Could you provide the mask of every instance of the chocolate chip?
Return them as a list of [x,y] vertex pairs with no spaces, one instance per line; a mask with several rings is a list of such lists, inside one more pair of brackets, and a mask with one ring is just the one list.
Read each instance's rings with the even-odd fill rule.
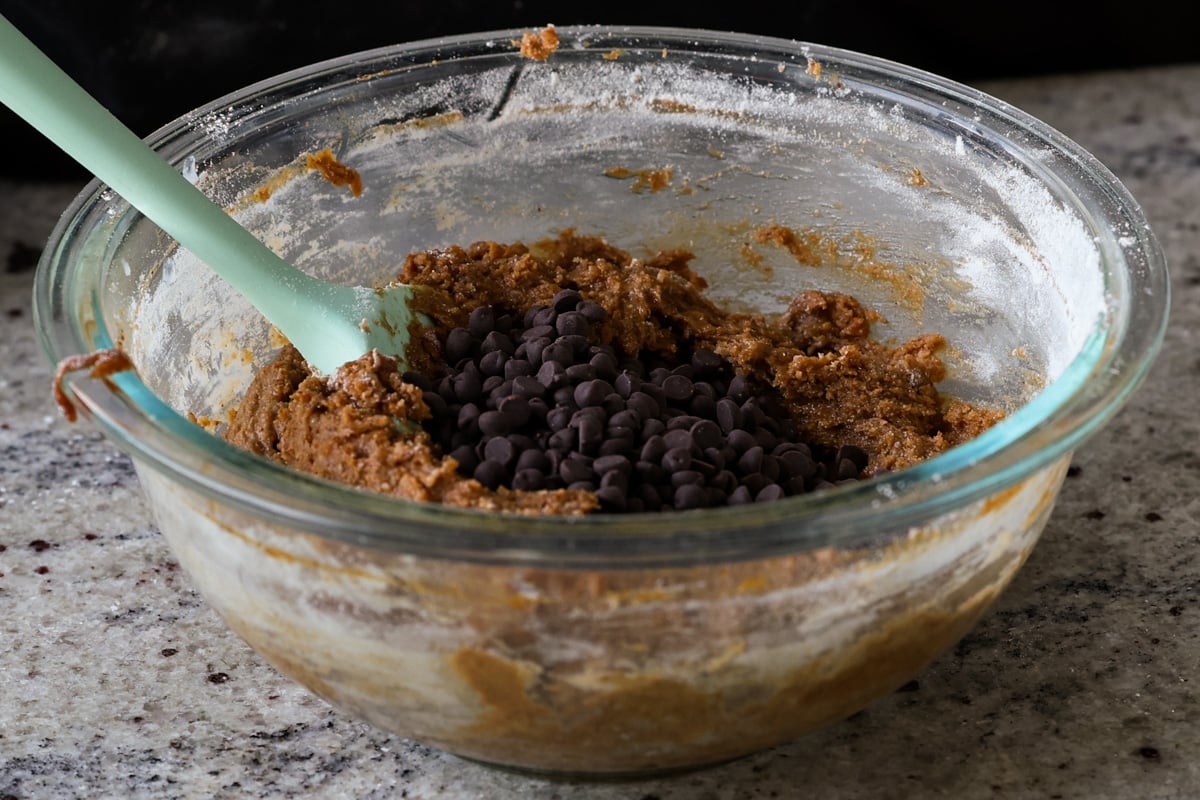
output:
[[674,507],[678,510],[686,510],[698,508],[704,504],[705,494],[703,487],[695,484],[689,484],[678,487],[674,495]]
[[661,458],[660,463],[664,470],[671,472],[689,469],[692,463],[691,451],[689,447],[675,447],[667,450]]
[[677,402],[681,402],[691,398],[693,389],[692,381],[688,377],[681,375],[671,375],[662,381],[661,385],[664,392],[669,400]]
[[[534,423],[540,423],[544,421],[549,410],[549,407],[543,398],[539,396],[527,397],[531,413],[531,418]],[[514,381],[514,393],[520,396],[528,396],[518,392]]]
[[545,389],[539,378],[531,375],[520,375],[512,378],[512,394],[523,397],[528,400],[541,399]]
[[635,446],[635,439],[633,436],[621,437],[614,437],[611,433],[603,439],[595,450],[597,456],[614,455],[623,455],[630,452]]
[[614,388],[622,397],[628,399],[641,381],[635,376],[627,370],[617,375],[613,382]]
[[710,485],[718,489],[725,495],[729,495],[738,488],[738,483],[737,478],[732,471],[725,469],[721,469],[717,473],[710,481]]
[[472,310],[469,316],[468,330],[472,336],[482,339],[494,330],[496,326],[496,314],[493,306],[482,306]]
[[560,405],[549,410],[546,417],[547,423],[552,431],[558,431],[568,427],[573,416],[573,410],[569,407]]
[[645,510],[650,511],[659,511],[664,503],[658,489],[654,483],[645,482],[637,485],[637,488],[634,490],[636,498],[641,501]]
[[575,447],[578,438],[576,430],[568,427],[557,431],[550,436],[547,441],[547,448],[550,450],[556,450],[565,453]]
[[459,471],[464,474],[472,475],[479,462],[479,457],[475,452],[475,448],[469,444],[463,444],[450,451],[449,456],[455,459],[459,465]]
[[618,487],[623,494],[627,494],[629,485],[629,475],[618,470],[614,470],[600,474],[599,488]]
[[755,496],[771,482],[765,476],[760,473],[752,473],[743,476],[740,481],[741,485],[745,487]]
[[613,413],[608,422],[610,432],[618,428],[623,428],[632,431],[640,430],[641,426],[641,417],[636,411],[627,408]]
[[777,456],[782,466],[784,475],[805,478],[812,478],[816,473],[817,465],[809,454],[796,450],[788,450]]
[[474,402],[483,398],[482,376],[475,370],[466,370],[456,375],[453,382],[454,398],[461,403]]
[[743,425],[748,429],[752,430],[758,428],[766,418],[766,416],[756,399],[752,397],[744,402],[741,407],[743,418]]
[[541,385],[546,388],[557,388],[560,383],[559,376],[564,375],[565,369],[560,361],[552,358],[544,361],[536,374],[536,378]]
[[497,410],[511,420],[511,428],[516,429],[526,424],[532,415],[530,406],[527,399],[518,395],[511,395],[500,402]]
[[601,306],[594,302],[583,300],[576,306],[576,310],[592,323],[598,323],[607,320],[609,316],[607,311]]
[[759,445],[757,439],[750,433],[741,428],[738,428],[728,433],[726,442],[739,454]]
[[444,347],[444,354],[447,362],[453,364],[469,357],[476,345],[476,341],[465,328],[454,328],[448,335]]
[[727,392],[727,396],[731,399],[740,404],[749,399],[749,391],[746,379],[743,376],[737,375],[731,379]]
[[716,353],[710,350],[702,349],[698,349],[693,352],[690,362],[696,374],[701,375],[716,373],[724,366],[724,359]]
[[689,431],[695,443],[702,449],[715,448],[724,441],[720,427],[714,422],[708,419],[701,419],[693,424]]
[[599,487],[596,491],[597,497],[601,503],[603,509],[611,511],[616,511],[623,510],[628,507],[627,494],[625,489],[619,486],[613,485]]
[[859,447],[852,445],[844,445],[839,447],[836,454],[835,461],[840,464],[841,461],[848,460],[860,471],[866,468],[869,462],[869,457],[867,453]]
[[755,496],[755,502],[768,502],[781,499],[786,495],[782,487],[775,483],[769,483],[760,490]]
[[572,358],[583,355],[587,352],[590,345],[588,340],[585,336],[568,334],[560,336],[557,342],[565,344],[571,347]]
[[565,342],[560,338],[545,347],[542,352],[542,365],[544,369],[548,362],[555,362],[559,365],[561,369],[565,370],[566,366],[573,364],[574,355],[573,348],[570,342]]
[[497,410],[491,410],[481,413],[478,419],[479,429],[486,436],[491,436],[502,435],[509,432],[513,427],[511,418]]
[[593,468],[597,473],[602,474],[614,471],[619,471],[625,474],[632,472],[632,464],[627,456],[618,454],[599,456],[593,463]]
[[496,351],[500,351],[510,356],[515,350],[515,346],[511,339],[505,334],[499,331],[493,330],[484,338],[480,345],[480,352],[485,353]]
[[430,411],[432,416],[435,420],[444,415],[448,409],[448,405],[445,400],[441,395],[435,392],[428,392],[423,395],[423,398]]
[[595,380],[597,377],[595,369],[587,362],[582,364],[574,364],[566,368],[564,372],[567,380],[573,383],[578,383]]
[[523,469],[515,472],[512,482],[512,488],[521,491],[535,491],[545,488],[546,480],[544,473],[537,469]]
[[669,449],[661,435],[654,435],[647,438],[640,452],[640,460],[655,463],[659,462]]
[[783,471],[778,457],[764,454],[760,468],[763,475],[771,481],[778,481]]
[[572,414],[570,423],[572,427],[578,428],[585,419],[591,419],[597,422],[603,422],[606,416],[602,407],[598,406],[587,406],[589,407],[577,408]]
[[477,422],[481,412],[478,406],[473,403],[467,403],[460,408],[458,414],[456,422],[459,428],[465,430],[472,428]]
[[433,381],[428,377],[416,372],[409,371],[402,374],[402,381],[418,388],[423,392],[433,391]]
[[[617,363],[616,359],[610,354],[605,352],[600,352],[592,355],[589,363],[595,373],[595,376],[609,381],[615,380],[618,376]],[[628,392],[622,393],[622,397],[628,397]]]
[[503,465],[493,461],[484,459],[475,469],[473,477],[486,487],[493,490],[499,487],[504,479],[507,477],[507,471]]
[[670,477],[671,485],[677,488],[686,484],[694,484],[699,486],[703,486],[705,482],[705,477],[700,471],[687,469],[689,470],[679,470],[672,473]]
[[518,432],[507,435],[507,437],[520,452],[527,449],[539,447],[538,442],[532,437]]
[[574,311],[582,300],[582,296],[577,290],[569,289],[563,289],[558,292],[552,300],[551,305],[554,310],[559,313]]
[[598,379],[590,379],[578,384],[573,394],[575,403],[582,408],[592,406],[602,406],[606,397],[614,391],[612,386],[606,381]]
[[487,353],[480,359],[479,366],[480,371],[486,376],[490,376],[503,375],[505,364],[509,358],[502,351],[497,350],[492,352]]
[[716,401],[711,397],[700,391],[703,388],[711,389],[710,385],[703,383],[696,383],[694,386],[695,392],[689,405],[689,409],[694,416],[702,417],[707,419],[711,419],[715,417],[715,409]]
[[626,410],[626,401],[617,393],[613,390],[605,397],[602,405],[607,415],[612,416]]
[[578,459],[568,458],[562,462],[559,468],[559,473],[563,480],[570,484],[582,481],[591,480],[595,475],[594,471],[591,466]]
[[668,430],[663,436],[664,442],[669,450],[676,449],[681,449],[687,451],[690,455],[694,450],[699,452],[694,439],[689,430],[677,428],[673,430]]
[[514,356],[504,363],[503,373],[506,380],[513,380],[518,377],[532,376],[535,372],[533,365],[526,359]]
[[587,336],[590,331],[590,324],[584,315],[576,311],[571,311],[564,313],[560,313],[555,324],[558,333],[563,336]]
[[520,333],[519,339],[527,343],[544,339],[547,343],[555,338],[557,334],[555,325],[546,324],[529,327]]
[[711,464],[714,470],[718,472],[724,469],[728,460],[723,450],[716,447],[708,447],[704,448],[703,455],[704,460]]
[[555,389],[553,395],[554,404],[574,406],[574,394],[575,388],[568,384],[562,385]]
[[697,423],[701,421],[699,417],[687,414],[678,414],[670,418],[667,422],[667,428],[669,431],[682,430],[689,431]]
[[742,505],[754,502],[754,497],[750,490],[747,486],[741,485],[734,489],[728,493],[728,501],[729,505]]
[[654,436],[660,436],[666,432],[666,424],[662,419],[652,418],[644,421],[642,425],[641,438],[643,442],[648,440]]
[[836,462],[834,472],[832,477],[835,481],[848,480],[856,478],[860,472],[860,468],[854,461],[849,458],[842,458]]
[[593,452],[604,441],[604,423],[595,417],[587,417],[580,425],[578,429],[579,450],[583,452]]
[[551,469],[551,463],[549,458],[544,451],[537,449],[526,449],[521,452],[516,461],[515,468],[517,472],[524,470],[534,469],[544,473]]
[[627,409],[633,410],[644,420],[660,417],[659,416],[661,412],[659,403],[649,394],[643,391],[635,391],[628,396],[626,404]]
[[484,452],[485,460],[497,463],[507,468],[515,459],[517,455],[517,448],[509,438],[497,436],[485,441]]

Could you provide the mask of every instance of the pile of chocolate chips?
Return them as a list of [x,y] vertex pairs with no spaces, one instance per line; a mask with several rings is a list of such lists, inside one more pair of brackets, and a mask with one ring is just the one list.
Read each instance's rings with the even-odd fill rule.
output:
[[605,512],[679,510],[769,501],[858,478],[868,464],[865,452],[850,445],[826,452],[799,441],[784,403],[772,387],[753,386],[713,351],[695,349],[671,364],[656,356],[620,357],[611,346],[596,343],[590,332],[608,313],[573,290],[562,290],[548,306],[533,306],[521,317],[490,306],[473,310],[467,327],[451,329],[443,342],[446,371],[434,377],[407,372],[404,379],[422,389],[433,416],[423,425],[439,447],[458,462],[460,472],[493,489],[502,486],[520,490],[570,488],[595,492]]

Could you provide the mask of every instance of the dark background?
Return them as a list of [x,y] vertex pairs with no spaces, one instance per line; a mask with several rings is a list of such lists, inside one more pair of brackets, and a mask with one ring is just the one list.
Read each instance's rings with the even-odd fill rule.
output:
[[[249,83],[305,64],[359,50],[424,38],[506,28],[537,28],[547,24],[637,24],[705,28],[776,36],[842,47],[896,60],[968,83],[986,79],[1200,61],[1200,36],[1193,2],[1126,1],[973,3],[969,0],[871,1],[797,0],[772,5],[720,2],[681,4],[632,0],[568,3],[545,0],[448,0],[371,3],[267,0],[159,1],[0,0],[1,12],[141,136],[190,109]],[[0,109],[0,133],[9,155],[0,161],[0,176],[82,178],[84,173],[6,109]]]

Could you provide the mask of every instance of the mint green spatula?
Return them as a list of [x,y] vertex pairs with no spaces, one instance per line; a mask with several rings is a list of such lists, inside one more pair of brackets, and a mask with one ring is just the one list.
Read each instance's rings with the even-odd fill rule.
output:
[[414,313],[410,308],[413,287],[396,283],[380,289],[334,285],[308,276],[279,257],[191,184],[61,70],[6,19],[0,15],[0,100],[189,250],[235,288],[296,346],[311,366],[327,375],[339,366],[374,349],[403,361]]

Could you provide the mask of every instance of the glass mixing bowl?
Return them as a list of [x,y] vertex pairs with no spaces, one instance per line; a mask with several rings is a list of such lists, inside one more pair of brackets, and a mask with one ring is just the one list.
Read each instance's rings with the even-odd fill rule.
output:
[[[150,137],[160,153],[287,259],[319,277],[359,284],[388,280],[409,252],[478,240],[533,241],[570,227],[639,254],[684,246],[720,304],[774,314],[804,288],[850,292],[885,316],[877,335],[896,340],[932,330],[951,341],[947,392],[1009,413],[985,435],[917,466],[822,493],[751,506],[672,514],[521,518],[394,500],[323,482],[236,450],[197,422],[224,420],[253,371],[280,345],[270,326],[223,282],[105,187],[90,185],[60,220],[38,270],[35,304],[41,339],[51,359],[120,345],[138,367],[107,382],[73,374],[66,384],[80,406],[134,462],[165,537],[207,601],[269,662],[339,708],[383,728],[464,756],[509,767],[574,774],[636,774],[709,764],[768,747],[845,716],[906,681],[965,633],[1016,573],[1046,523],[1074,448],[1110,418],[1143,376],[1163,335],[1169,293],[1163,256],[1134,199],[1095,159],[1056,131],[998,100],[919,70],[837,49],[760,37],[670,29],[561,28],[559,49],[542,62],[518,54],[519,32],[490,33],[390,47],[317,64],[244,89],[185,116]],[[752,239],[752,231],[775,223],[825,242],[819,267]],[[305,167],[307,156],[325,149],[363,176],[359,198]]]

